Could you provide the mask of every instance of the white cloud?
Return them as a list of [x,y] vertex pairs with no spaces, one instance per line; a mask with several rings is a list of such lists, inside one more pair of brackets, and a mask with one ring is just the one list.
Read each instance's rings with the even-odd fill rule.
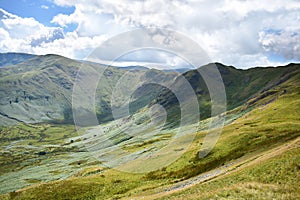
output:
[[299,9],[300,7],[299,1],[295,0],[285,0],[287,1],[281,0],[272,0],[272,2],[268,1],[264,1],[254,0],[250,1],[244,0],[225,0],[227,1],[222,1],[224,2],[223,6],[218,9],[219,10],[228,13],[226,12],[231,12],[235,15],[237,15],[240,17],[247,17],[249,14],[254,13],[260,12],[262,11],[270,13],[276,12],[280,10],[282,11],[287,10],[292,10]]
[[64,35],[63,29],[59,27],[47,27],[37,21],[33,18],[22,18],[7,12],[0,8],[0,13],[3,13],[3,16],[0,22],[0,52],[23,52],[37,54],[57,54],[73,58],[83,59],[87,55],[100,43],[105,39],[105,36],[85,37],[78,36],[77,32],[69,32]]
[[[137,27],[142,26],[156,26],[165,27],[174,24],[174,16],[180,5],[181,1],[175,0],[176,1],[153,0],[142,1],[136,0],[133,1],[129,0],[114,1],[106,0],[96,1],[96,0],[87,2],[82,0],[77,0],[72,2],[64,0],[55,0],[54,2],[61,6],[75,6],[75,13],[69,16],[71,19],[66,20],[67,16],[58,16],[54,18],[53,22],[65,21],[69,21],[76,22],[79,24],[86,22],[86,20],[83,21],[81,20],[87,17],[90,21],[98,20],[94,18],[90,18],[87,16],[95,17],[91,14],[93,13],[97,15],[106,14],[112,14],[114,19],[114,23]],[[81,18],[77,18],[74,16],[81,16]]]
[[75,32],[68,32],[63,39],[59,39],[54,41],[50,43],[43,43],[42,45],[32,48],[33,53],[42,54],[49,54],[49,53],[62,55],[67,57],[80,59],[84,59],[86,55],[87,55],[95,48],[106,39],[106,36],[85,37],[81,37]]
[[[121,66],[138,65],[151,67],[159,69],[178,68],[193,68],[192,66],[183,59],[178,56],[166,51],[159,50],[145,49],[140,49],[129,53],[120,57],[116,60],[114,61],[113,65]],[[105,63],[112,64],[106,61],[105,61]]]
[[25,37],[31,37],[31,35],[33,35],[37,34],[40,30],[44,31],[45,27],[34,19],[35,18],[22,18],[15,15],[9,13],[1,9],[0,8],[0,13],[3,13],[3,17],[0,22],[0,26],[10,33],[10,37],[17,39],[21,39]]
[[0,29],[0,41],[3,41],[9,38],[9,34],[5,29],[1,28]]
[[260,34],[260,38],[259,40],[263,46],[264,50],[267,52],[272,52],[275,54],[280,55],[287,59],[292,60],[300,60],[300,30],[296,30],[298,31],[277,31],[261,32]]
[[43,9],[47,9],[45,10],[49,9],[49,7],[45,5],[42,5],[41,8]]
[[[268,60],[268,54],[272,51],[287,58],[287,63],[291,57],[298,59],[296,50],[298,50],[295,38],[288,37],[284,43],[290,45],[289,51],[280,51],[280,41],[277,46],[279,49],[272,48],[268,48],[268,52],[262,42],[261,34],[268,29],[277,29],[285,31],[292,29],[296,32],[299,32],[300,8],[300,2],[295,0],[275,0],[271,3],[266,1],[218,0],[212,2],[207,0],[196,1],[172,0],[174,1],[151,0],[140,1],[138,0],[131,1],[127,0],[115,1],[104,0],[87,2],[82,0],[71,1],[63,0],[54,0],[58,5],[65,6],[75,6],[75,12],[69,16],[65,15],[59,15],[54,18],[53,22],[65,26],[69,23],[75,23],[79,25],[77,30],[79,35],[86,36],[105,33],[112,34],[118,33],[125,29],[129,30],[133,27],[153,27],[151,26],[170,28],[181,32],[190,37],[200,44],[210,56],[212,61],[218,61],[242,67],[249,67],[255,65],[259,61],[266,65],[272,64],[272,61]],[[122,29],[113,28],[121,25]],[[105,16],[111,16],[105,19]]]
[[61,32],[60,28],[56,29],[57,28],[50,28],[46,27],[38,22],[32,18],[22,18],[11,14],[1,9],[0,12],[3,13],[3,17],[0,22],[1,32],[0,34],[6,38],[0,41],[0,48],[2,52],[8,51],[11,52],[28,52],[32,53],[32,42],[37,44],[39,40],[44,37],[50,39],[57,36],[55,34]]
[[[277,0],[271,1],[221,0],[212,1],[206,0],[174,0],[170,1],[158,0],[121,0],[117,1],[105,0],[76,0],[72,1],[66,0],[54,0],[53,2],[60,6],[74,6],[74,12],[68,15],[64,14],[59,14],[52,19],[52,23],[63,29],[54,28],[55,30],[65,29],[72,24],[78,26],[73,32],[64,34],[64,37],[56,37],[46,40],[53,32],[53,28],[47,27],[41,24],[32,18],[9,17],[1,20],[0,28],[0,38],[7,38],[7,32],[10,39],[6,39],[6,42],[1,42],[1,52],[8,48],[25,50],[46,52],[53,51],[75,56],[71,58],[82,58],[87,56],[92,47],[96,47],[104,38],[108,38],[122,32],[140,27],[156,27],[167,28],[181,32],[196,41],[205,50],[212,60],[221,62],[239,67],[250,67],[258,64],[267,65],[276,64],[269,57],[270,53],[287,59],[282,62],[288,62],[292,60],[299,60],[299,38],[291,35],[300,32],[300,2],[296,0]],[[48,42],[41,42],[36,46],[29,46],[34,37]],[[281,35],[271,34],[269,30],[281,30]],[[86,43],[80,45],[78,41]],[[139,43],[138,38],[134,43]]]

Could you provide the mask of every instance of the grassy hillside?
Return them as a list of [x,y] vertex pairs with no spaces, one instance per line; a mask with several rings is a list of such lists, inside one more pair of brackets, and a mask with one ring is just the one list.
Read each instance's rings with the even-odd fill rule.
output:
[[[108,121],[112,120],[111,105],[111,95],[113,90],[120,79],[128,71],[115,67],[111,67],[105,68],[101,65],[93,63],[75,61],[58,55],[48,55],[38,56],[18,54],[1,54],[0,58],[0,62],[6,63],[0,70],[0,111],[1,125],[8,125],[15,124],[19,122],[32,123],[38,123],[42,122],[51,123],[72,123],[72,109],[71,105],[73,88],[77,75],[78,70],[81,68],[86,72],[93,70],[104,73],[100,80],[96,92],[96,113],[100,122]],[[166,72],[142,68],[140,69],[131,70],[128,77],[122,79],[122,85],[129,86],[135,86],[139,84],[146,84],[151,82],[155,82],[157,78],[167,85],[177,74],[173,72]],[[156,94],[158,90],[151,90],[152,93],[145,87],[139,90],[144,91],[142,97],[132,96],[132,101],[137,102],[132,104],[131,108],[134,112],[146,105]],[[115,106],[120,106],[121,102],[117,101]],[[7,60],[12,61],[8,65]],[[85,95],[83,90],[81,95]],[[120,94],[120,98],[125,94]]]
[[[202,120],[211,116],[211,108],[209,92],[205,82],[199,71],[204,71],[212,67],[216,66],[220,72],[225,88],[227,100],[227,110],[233,109],[247,102],[251,98],[263,93],[268,96],[265,92],[268,91],[272,93],[269,89],[281,84],[300,71],[300,65],[296,64],[290,64],[286,66],[276,67],[268,67],[264,68],[260,67],[247,69],[248,70],[237,69],[231,66],[226,66],[219,63],[209,64],[198,69],[189,71],[183,74],[184,78],[190,83],[198,98],[200,108],[198,109]],[[178,102],[175,97],[169,90],[164,90],[157,101],[162,104],[170,110],[171,110],[170,115],[172,115],[172,123],[177,118],[173,116],[178,116],[179,111],[178,106]],[[175,87],[182,88],[181,83],[179,78],[174,83]]]
[[[168,115],[167,122],[174,127],[179,124],[180,106],[176,97],[168,87],[162,87],[162,85],[166,86],[171,85],[180,91],[182,87],[178,73],[137,67],[122,68],[110,67],[104,71],[104,66],[98,64],[86,62],[80,62],[56,55],[48,55],[40,56],[12,53],[0,55],[0,83],[1,87],[0,92],[0,124],[5,125],[15,124],[19,122],[32,123],[38,123],[42,122],[51,123],[72,123],[72,109],[71,104],[73,87],[79,67],[83,67],[87,71],[93,69],[104,74],[99,82],[96,94],[96,114],[100,122],[107,122],[112,120],[112,100],[111,94],[117,86],[122,85],[123,87],[119,95],[114,98],[114,108],[122,105],[124,98],[132,88],[138,85],[143,85],[131,96],[130,109],[131,114],[132,114],[149,104],[159,103],[167,109]],[[281,67],[255,68],[247,70],[242,70],[216,63],[224,82],[227,98],[228,111],[241,105],[251,98],[283,82],[299,70],[299,65],[293,64]],[[211,109],[209,92],[203,79],[196,69],[183,73],[183,77],[188,81],[197,95],[200,106],[200,114],[202,120],[210,117]],[[211,64],[200,68],[200,71],[211,68]],[[84,91],[81,96],[85,96]]]
[[[300,107],[299,93],[300,89],[299,84],[300,78],[299,74],[285,83],[274,88],[271,89],[277,92],[263,98],[255,98],[257,107],[253,110],[245,115],[239,118],[223,129],[221,137],[212,152],[204,159],[198,159],[197,155],[197,151],[206,132],[199,133],[196,137],[197,142],[192,145],[190,150],[181,158],[172,165],[167,168],[167,171],[157,171],[150,175],[150,178],[172,177],[177,178],[187,178],[214,168],[248,153],[260,149],[267,148],[274,144],[283,142],[287,140],[293,139],[299,136],[299,123],[300,109],[295,109]],[[239,108],[242,110],[246,108],[249,103],[253,101],[251,98],[246,105]]]
[[15,65],[25,61],[34,57],[36,56],[34,55],[22,53],[0,53],[0,67],[10,66],[11,65]]
[[300,193],[298,185],[300,180],[300,149],[299,147],[300,143],[299,139],[293,141],[290,146],[285,144],[288,148],[281,148],[278,152],[274,151],[268,155],[269,157],[256,160],[244,167],[234,172],[216,179],[192,187],[182,191],[157,198],[158,199],[300,199]]
[[[38,161],[25,165],[29,157],[24,156],[24,160],[20,159],[16,163],[7,161],[5,168],[11,168],[11,172],[3,169],[0,183],[6,183],[11,177],[11,181],[17,177],[22,180],[36,181],[40,184],[0,196],[4,199],[104,199],[135,198],[140,199],[145,196],[150,199],[157,197],[172,199],[193,199],[246,198],[289,199],[299,196],[300,192],[297,186],[299,179],[299,155],[300,119],[300,89],[300,76],[298,66],[289,72],[288,68],[278,69],[285,71],[278,73],[279,80],[271,80],[266,83],[268,87],[264,85],[259,92],[245,100],[244,104],[228,112],[227,124],[224,128],[221,136],[212,152],[202,159],[198,157],[199,150],[203,141],[206,131],[198,132],[191,146],[180,158],[170,165],[158,170],[143,174],[132,174],[105,168],[101,164],[89,159],[88,152],[82,152],[82,145],[84,141],[97,140],[97,135],[93,137],[93,132],[83,135],[86,139],[81,143],[78,137],[72,135],[72,128],[68,127],[64,130],[59,126],[40,125],[36,128],[45,128],[50,132],[44,131],[42,136],[38,132],[32,133],[31,127],[1,128],[2,152],[9,152],[16,154],[23,152],[30,140],[34,140],[31,145],[40,147],[38,152],[45,151],[46,155],[38,155],[46,161]],[[244,164],[240,166],[239,170],[233,171],[227,175],[222,175],[206,183],[197,185],[178,193],[167,193],[165,197],[154,195],[175,184],[216,168],[229,166],[238,159],[242,160]],[[116,144],[131,152],[157,145],[162,141],[146,138],[138,143],[136,137],[131,137],[124,140],[118,140]],[[110,122],[104,126],[111,129],[108,134],[119,135],[118,128],[113,128],[116,122]],[[27,136],[18,144],[13,143],[18,132],[22,130]],[[37,180],[37,176],[33,176],[32,169],[41,173],[46,169],[45,173],[40,175],[41,179]],[[52,147],[54,152],[48,149],[48,145],[57,142],[58,146]],[[56,174],[58,179],[46,179],[50,175]],[[142,135],[150,135],[153,131],[149,130]],[[40,137],[45,138],[39,142],[33,142]],[[21,167],[14,165],[18,163],[23,163]],[[18,171],[26,175],[20,177]],[[7,159],[3,156],[2,163]],[[50,137],[57,135],[57,139]],[[164,140],[169,138],[164,136]],[[85,131],[90,132],[89,128]],[[10,147],[14,148],[10,151]],[[280,151],[276,150],[280,147]]]

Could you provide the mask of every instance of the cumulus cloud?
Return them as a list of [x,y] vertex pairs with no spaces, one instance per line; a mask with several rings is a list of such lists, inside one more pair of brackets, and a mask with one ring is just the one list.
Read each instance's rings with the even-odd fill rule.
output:
[[55,29],[48,29],[46,33],[42,34],[41,35],[41,31],[39,34],[32,36],[32,38],[30,44],[32,47],[36,47],[44,43],[50,43],[54,41],[59,39],[63,39],[64,38],[64,34],[62,30],[63,29],[57,28],[53,28]]
[[289,60],[300,60],[300,30],[294,31],[284,31],[269,30],[269,31],[260,33],[260,38],[259,40],[263,46],[263,47],[266,52],[271,52],[280,55]]
[[44,31],[45,27],[34,19],[35,18],[22,18],[7,12],[0,8],[0,12],[2,16],[2,18],[0,22],[0,26],[9,32],[11,37],[15,38],[16,39],[20,39],[26,37],[31,37],[31,35],[36,35],[40,30]]
[[[238,67],[249,67],[255,65],[259,61],[263,65],[268,65],[273,63],[268,59],[268,54],[272,52],[285,57],[287,62],[291,59],[298,59],[297,54],[298,50],[297,37],[289,37],[285,34],[281,34],[281,43],[279,38],[263,32],[268,29],[276,29],[286,32],[299,26],[300,12],[300,5],[299,1],[293,0],[276,0],[271,2],[233,0],[233,1],[222,0],[210,1],[203,0],[199,1],[194,0],[190,1],[179,0],[165,1],[159,0],[131,1],[127,0],[115,1],[104,0],[87,2],[82,0],[69,1],[65,0],[54,0],[56,4],[62,6],[75,6],[75,12],[70,15],[59,15],[55,17],[52,22],[65,26],[69,23],[75,23],[79,25],[77,30],[79,35],[87,36],[102,33],[103,26],[109,34],[115,34],[127,29],[139,27],[157,27],[168,28],[182,32],[196,41],[207,51],[213,61],[219,61],[227,64],[238,65]],[[272,48],[270,45],[266,46],[266,41],[270,36],[274,39]],[[288,51],[280,48],[283,43],[287,45]],[[292,31],[294,33],[300,30],[299,28]],[[113,28],[118,26],[123,28]],[[103,22],[99,19],[105,19]]]
[[[57,5],[64,6],[74,6],[76,9],[74,13],[70,17],[73,22],[76,21],[80,24],[82,20],[78,18],[73,17],[77,15],[84,16],[88,15],[92,13],[99,14],[110,14],[114,16],[114,20],[117,24],[121,24],[126,25],[137,27],[146,26],[154,26],[165,27],[174,24],[174,18],[176,11],[180,8],[180,4],[184,4],[178,0],[169,1],[159,0],[149,0],[145,1],[133,0],[135,1],[127,0],[115,1],[105,0],[97,1],[95,0],[87,2],[83,0],[77,0],[72,2],[64,0],[56,0],[54,1]],[[61,15],[54,19],[54,21],[66,21],[71,19],[66,20],[69,17]],[[93,17],[88,19],[93,20]]]
[[64,33],[63,28],[59,27],[48,27],[35,20],[34,18],[22,18],[16,15],[9,13],[2,9],[0,9],[0,12],[2,16],[0,23],[0,52],[21,52],[37,54],[57,54],[65,56],[72,58],[83,59],[100,43],[105,40],[105,36],[103,35],[91,37],[82,37],[78,35],[76,31]]
[[[0,23],[0,38],[6,38],[5,42],[1,42],[1,51],[5,51],[9,48],[13,50],[50,52],[51,51],[64,53],[63,55],[75,58],[84,58],[90,51],[104,40],[122,32],[142,27],[159,27],[178,31],[195,40],[207,53],[212,60],[239,67],[248,67],[258,65],[268,65],[277,64],[268,55],[277,55],[284,58],[283,62],[287,63],[292,60],[299,60],[300,2],[296,0],[275,0],[270,3],[269,1],[221,0],[212,1],[206,0],[174,0],[170,1],[158,0],[121,0],[117,1],[105,0],[76,0],[72,1],[66,0],[52,0],[57,6],[71,6],[75,8],[72,14],[57,14],[51,21],[55,27],[46,27],[32,18],[22,18],[6,14],[7,18],[2,18]],[[71,25],[75,25],[76,29],[71,32],[63,32]],[[138,46],[138,37],[132,43],[126,45]],[[270,31],[277,30],[280,34]]]
[[50,43],[43,43],[40,45],[36,47],[32,48],[33,53],[44,54],[49,54],[49,53],[62,55],[67,57],[79,59],[83,59],[95,48],[106,39],[106,36],[85,37],[81,37],[75,32],[68,32],[70,33],[66,33],[64,38],[56,40]]
[[1,51],[13,51],[32,52],[32,48],[42,44],[43,43],[47,43],[55,41],[53,40],[64,38],[63,30],[59,27],[47,27],[37,21],[33,18],[22,18],[7,12],[0,8],[0,13],[2,14],[2,18],[0,22],[0,37],[4,37],[6,38],[0,41],[0,47]]

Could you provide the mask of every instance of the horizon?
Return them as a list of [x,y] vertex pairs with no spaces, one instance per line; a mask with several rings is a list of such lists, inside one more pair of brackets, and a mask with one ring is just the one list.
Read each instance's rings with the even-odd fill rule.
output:
[[[300,64],[300,62],[291,62],[280,65],[259,66],[251,66],[247,68],[239,68],[233,65],[229,65],[225,63],[214,61],[207,63],[204,64],[199,67],[195,67],[190,65],[186,67],[178,67],[163,65],[164,64],[159,65],[159,64],[155,65],[151,62],[149,66],[149,63],[141,62],[115,62],[107,61],[101,62],[86,60],[82,60],[70,58],[62,55],[49,53],[51,54],[36,54],[17,52],[6,52],[4,53],[0,52],[0,56],[2,54],[22,54],[36,56],[58,56],[63,57],[67,59],[69,59],[80,62],[86,62],[107,66],[119,68],[138,67],[143,67],[149,69],[154,69],[162,71],[175,70],[173,71],[180,70],[184,70],[188,71],[203,67],[204,66],[212,64],[219,64],[223,65],[227,67],[232,67],[236,69],[245,70],[256,68],[278,67],[284,67],[293,64]],[[20,63],[15,64],[16,65]],[[110,65],[113,64],[115,65]]]

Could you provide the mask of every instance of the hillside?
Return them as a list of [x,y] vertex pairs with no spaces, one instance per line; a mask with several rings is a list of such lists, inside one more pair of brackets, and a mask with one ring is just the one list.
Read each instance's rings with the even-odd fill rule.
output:
[[35,55],[20,53],[0,53],[0,67],[10,66],[11,65],[15,65],[23,62],[32,58],[36,57]]
[[[227,99],[227,108],[224,128],[216,145],[206,157],[199,159],[200,150],[206,136],[208,124],[219,116],[210,117],[210,97],[204,81],[196,70],[187,71],[180,76],[176,73],[142,68],[119,69],[112,67],[108,68],[101,83],[97,89],[97,117],[106,122],[99,125],[85,126],[78,130],[73,126],[70,110],[72,88],[76,77],[76,71],[82,63],[55,55],[34,56],[15,65],[10,65],[0,68],[1,95],[0,158],[0,199],[222,199],[292,199],[300,197],[298,186],[300,174],[299,149],[300,141],[300,76],[300,64],[290,64],[286,66],[262,68],[258,67],[244,70],[216,63],[224,82]],[[186,78],[196,93],[200,105],[201,121],[197,124],[184,124],[184,127],[178,127],[179,106],[174,94],[166,88],[152,83],[160,81],[180,90],[182,77]],[[131,87],[142,81],[143,86],[136,90],[130,104],[130,115],[112,121],[109,95],[120,79]],[[87,69],[103,70],[103,66],[90,63],[83,63]],[[166,108],[167,118],[159,107],[151,111],[156,102]],[[125,88],[115,105],[119,107],[126,92]],[[209,68],[210,64],[199,68],[204,71]],[[161,166],[166,160],[172,160],[168,165]],[[130,76],[122,77],[130,69]],[[181,156],[173,160],[173,154]],[[191,137],[191,144],[185,147]],[[173,143],[172,148],[168,148],[169,143]],[[151,159],[160,162],[150,163]],[[196,127],[196,132],[190,133]]]
[[[101,77],[96,93],[96,112],[100,122],[112,120],[112,116],[110,107],[111,97],[111,93],[115,85],[118,81],[127,71],[113,66],[106,69],[101,65],[76,61],[56,55],[34,56],[30,55],[28,59],[23,59],[23,54],[16,56],[19,54],[1,54],[1,63],[5,62],[13,57],[12,63],[17,63],[14,65],[9,65],[0,68],[0,83],[1,87],[0,94],[0,106],[1,124],[15,124],[19,122],[32,123],[44,122],[63,123],[68,123],[72,122],[72,112],[71,103],[73,87],[79,69],[81,68],[86,70],[93,69],[100,72],[105,69],[104,76]],[[163,76],[163,83],[168,84],[177,74],[173,72],[163,72],[155,70],[137,68],[137,70],[131,71],[130,76],[123,84],[128,85],[146,84],[148,82],[155,82],[155,75]],[[146,104],[135,104],[132,109],[137,110]],[[18,62],[14,62],[14,58],[19,58]],[[152,96],[157,92],[153,90]],[[145,96],[150,100],[152,98]],[[133,97],[133,101],[137,98]]]
[[[71,103],[73,87],[79,69],[93,69],[104,74],[101,78],[96,91],[96,112],[99,122],[105,122],[113,120],[112,111],[112,106],[119,107],[123,104],[122,100],[118,101],[114,100],[115,105],[111,105],[112,101],[112,92],[118,84],[127,89],[123,89],[119,94],[121,99],[127,95],[126,91],[132,86],[142,85],[133,95],[130,101],[130,113],[132,114],[151,103],[158,103],[166,108],[169,116],[168,122],[174,125],[178,124],[178,117],[180,112],[179,105],[175,95],[168,88],[168,86],[179,91],[183,87],[181,81],[181,77],[187,80],[196,94],[200,105],[199,111],[202,120],[210,117],[211,113],[210,97],[206,84],[197,69],[186,72],[181,75],[175,72],[154,70],[143,67],[130,67],[124,68],[110,67],[106,68],[98,64],[77,61],[55,55],[36,56],[25,54],[7,53],[9,54],[1,54],[0,61],[3,65],[0,69],[0,82],[1,86],[0,95],[0,108],[1,124],[6,125],[15,124],[19,122],[32,123],[44,122],[61,123],[72,123],[72,110]],[[213,65],[217,65],[224,83],[227,99],[227,110],[230,110],[245,103],[248,99],[261,92],[262,93],[286,80],[294,73],[299,70],[299,65],[295,64],[280,67],[254,68],[247,70],[242,70],[216,63],[207,65],[199,68],[200,72],[208,69]]]
[[[216,65],[221,75],[225,87],[227,102],[227,110],[233,109],[247,102],[251,98],[258,96],[264,97],[262,96],[269,96],[268,91],[277,92],[270,90],[273,88],[289,79],[292,76],[299,73],[300,69],[300,65],[296,64],[290,64],[286,66],[275,67],[259,67],[247,69],[248,70],[237,69],[231,66],[226,66],[220,63],[210,64],[202,67],[197,70],[192,70],[184,73],[183,76],[190,83],[198,98],[201,119],[205,119],[211,115],[211,104],[209,103],[211,100],[207,86],[200,73],[209,69],[212,65]],[[167,90],[162,92],[158,100],[163,105],[173,111],[173,113],[169,113],[174,116],[178,115],[179,109],[174,109],[178,103],[175,96]],[[179,77],[174,83],[178,88],[182,88],[182,84]],[[249,102],[248,106],[250,107],[256,102]]]

